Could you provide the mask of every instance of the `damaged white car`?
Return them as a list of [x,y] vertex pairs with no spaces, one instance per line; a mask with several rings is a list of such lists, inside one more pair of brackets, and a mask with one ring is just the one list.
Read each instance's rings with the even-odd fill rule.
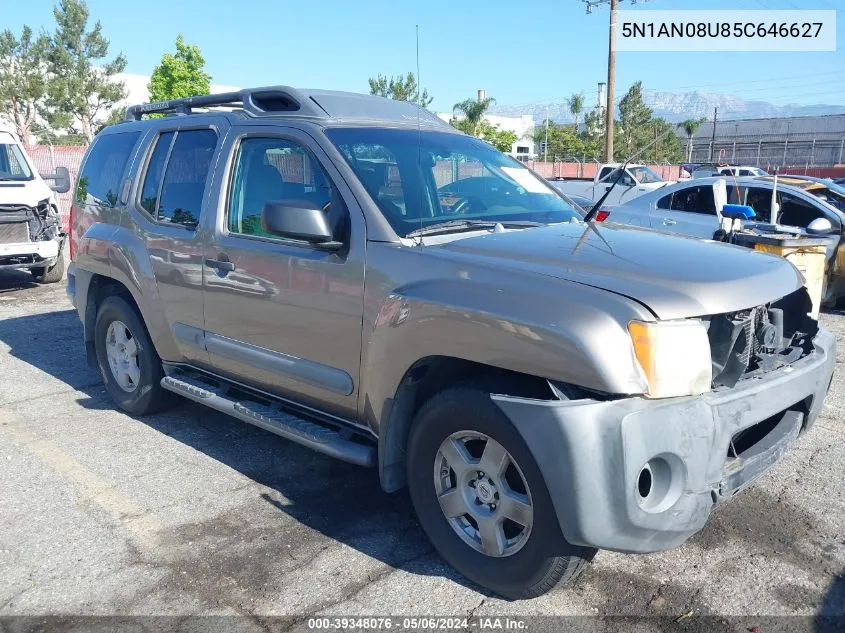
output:
[[[65,236],[59,213],[56,193],[66,193],[70,187],[70,176],[66,167],[58,167],[55,174],[43,177],[38,174],[17,137],[11,132],[0,129],[0,269],[29,269],[38,283],[55,283],[62,279],[64,272],[64,262],[61,255]],[[53,181],[53,186],[48,185],[44,178]]]

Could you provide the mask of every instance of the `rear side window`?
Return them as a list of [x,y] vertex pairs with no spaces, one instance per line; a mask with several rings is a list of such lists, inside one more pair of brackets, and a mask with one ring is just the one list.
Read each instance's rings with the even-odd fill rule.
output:
[[207,179],[217,142],[217,136],[214,130],[186,130],[164,133],[158,138],[145,175],[141,195],[141,206],[158,221],[194,226],[198,223]]
[[166,132],[158,137],[155,147],[148,166],[141,195],[141,205],[151,216],[156,217],[159,193],[165,164],[174,136],[174,132]]
[[93,204],[106,207],[114,207],[118,202],[120,183],[133,150],[140,136],[140,132],[129,132],[127,133],[106,135],[97,138],[90,150],[77,184],[76,199],[80,204]]
[[665,209],[710,215],[716,215],[715,200],[712,185],[706,185],[707,186],[693,187],[679,190],[660,199],[657,204],[657,208]]

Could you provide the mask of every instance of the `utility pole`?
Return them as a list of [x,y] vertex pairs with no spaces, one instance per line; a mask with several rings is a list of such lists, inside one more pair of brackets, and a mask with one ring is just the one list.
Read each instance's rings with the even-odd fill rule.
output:
[[[615,116],[615,67],[616,45],[616,32],[618,12],[620,0],[582,0],[586,5],[588,14],[591,14],[594,8],[603,4],[610,4],[608,61],[607,78],[607,97],[605,109],[605,132],[606,136],[605,149],[605,162],[612,162],[614,158],[614,140],[613,136]],[[632,4],[638,0],[631,0]]]
[[713,126],[711,138],[710,150],[709,155],[709,162],[713,162],[714,148],[715,144],[716,130],[718,111],[718,107],[714,107]]
[[606,119],[605,124],[606,136],[605,151],[607,164],[613,162],[614,158],[614,129],[615,107],[615,66],[616,44],[616,28],[619,0],[610,0],[609,46],[608,52],[607,89],[607,104],[605,114]]

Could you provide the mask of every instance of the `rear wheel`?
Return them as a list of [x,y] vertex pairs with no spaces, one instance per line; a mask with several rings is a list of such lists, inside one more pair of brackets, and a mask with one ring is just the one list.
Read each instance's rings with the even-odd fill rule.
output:
[[111,296],[102,301],[98,311],[95,326],[95,347],[99,370],[108,392],[119,407],[132,414],[141,415],[155,412],[170,404],[175,397],[161,387],[160,382],[163,376],[161,361],[153,346],[146,329],[134,308],[123,297]]
[[551,500],[540,470],[518,432],[485,392],[470,388],[458,388],[441,393],[425,404],[416,417],[409,440],[407,465],[410,494],[421,523],[438,552],[464,576],[508,598],[528,598],[542,595],[559,583],[574,581],[596,550],[569,545],[563,538]]

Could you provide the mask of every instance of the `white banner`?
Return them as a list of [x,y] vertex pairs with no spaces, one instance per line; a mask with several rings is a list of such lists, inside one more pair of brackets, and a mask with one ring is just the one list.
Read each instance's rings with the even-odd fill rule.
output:
[[617,33],[617,50],[624,51],[790,51],[836,51],[836,10],[623,10],[618,12]]

